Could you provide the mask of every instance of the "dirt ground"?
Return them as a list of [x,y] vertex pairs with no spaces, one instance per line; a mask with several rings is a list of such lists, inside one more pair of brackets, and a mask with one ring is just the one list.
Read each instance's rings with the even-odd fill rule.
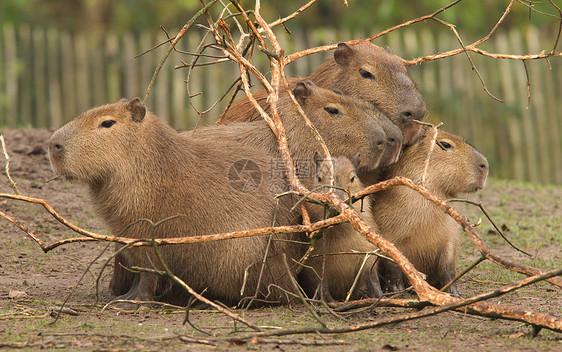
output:
[[[470,316],[459,313],[446,313],[431,317],[349,334],[319,335],[298,335],[246,343],[225,342],[219,339],[244,334],[248,329],[215,311],[191,311],[189,320],[197,329],[183,323],[185,314],[182,310],[168,307],[144,308],[131,312],[113,308],[101,309],[112,298],[108,289],[111,267],[104,271],[98,297],[96,297],[96,278],[111,252],[104,243],[77,243],[65,245],[45,254],[26,234],[4,219],[0,219],[0,349],[26,349],[57,348],[63,350],[166,350],[175,349],[200,350],[217,349],[284,350],[369,351],[482,351],[562,351],[562,334],[544,330],[535,338],[530,337],[531,328],[521,323]],[[482,216],[482,224],[478,228],[488,246],[496,252],[513,260],[546,269],[560,268],[562,263],[562,187],[529,185],[492,179],[486,189],[471,199],[483,202],[490,214],[515,245],[532,254],[530,258],[510,247],[476,208],[460,203],[457,208],[475,222]],[[107,233],[103,224],[96,216],[88,202],[87,189],[81,185],[61,180],[43,182],[54,176],[49,166],[46,150],[50,132],[44,130],[2,131],[11,157],[11,173],[22,194],[44,199],[62,215],[78,226],[101,233]],[[74,236],[39,206],[0,198],[0,210],[17,218],[47,243]],[[498,302],[562,317],[562,289],[544,282],[494,300]],[[301,304],[295,303],[288,307],[262,308],[238,313],[259,326],[294,328],[318,325]],[[496,289],[522,277],[489,263],[483,263],[462,279],[459,287],[464,296]],[[377,308],[372,310],[351,314],[339,319],[325,313],[320,316],[331,326],[346,326],[413,311],[399,308]],[[478,258],[478,253],[467,236],[463,236],[459,271]],[[68,314],[63,314],[55,324],[53,310],[67,300]],[[0,193],[14,193],[3,174],[0,178]],[[195,338],[212,341],[210,346]]]

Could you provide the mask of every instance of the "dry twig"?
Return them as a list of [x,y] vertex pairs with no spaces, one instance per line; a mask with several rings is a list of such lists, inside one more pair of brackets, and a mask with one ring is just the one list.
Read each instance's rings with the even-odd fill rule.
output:
[[10,174],[9,163],[10,165],[10,158],[8,152],[7,152],[5,143],[4,136],[0,134],[0,141],[3,153],[6,160],[5,166],[4,167],[4,171],[7,178],[9,182],[15,193],[15,194],[19,195],[21,194],[18,189],[16,183],[12,178]]

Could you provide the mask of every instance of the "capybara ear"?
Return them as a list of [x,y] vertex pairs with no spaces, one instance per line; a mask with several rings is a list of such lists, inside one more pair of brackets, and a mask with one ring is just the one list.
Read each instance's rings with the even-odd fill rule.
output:
[[322,155],[317,151],[316,151],[314,155],[314,160],[317,168],[318,168],[320,164],[324,159]]
[[385,50],[389,53],[392,53],[391,48],[389,46],[385,46]]
[[131,113],[133,121],[138,122],[142,121],[146,114],[146,109],[139,98],[138,97],[133,99],[127,104],[126,109]]
[[357,172],[357,170],[360,164],[360,153],[357,153],[350,159],[351,163],[354,167]]
[[305,82],[299,82],[293,90],[293,94],[299,103],[299,104],[304,105],[306,99],[310,96],[312,92],[309,85],[304,83]]
[[353,55],[353,50],[351,47],[344,43],[339,43],[334,53],[334,58],[336,62],[340,65],[346,65],[350,62]]

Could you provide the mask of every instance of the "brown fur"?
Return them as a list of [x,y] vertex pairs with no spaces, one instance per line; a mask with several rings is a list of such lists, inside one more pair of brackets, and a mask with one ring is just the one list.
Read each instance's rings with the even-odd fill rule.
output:
[[[367,41],[351,45],[340,43],[334,53],[334,57],[329,59],[316,69],[306,80],[310,80],[321,87],[333,90],[339,90],[344,94],[356,97],[366,101],[381,109],[402,132],[404,144],[408,145],[415,141],[419,128],[419,124],[413,122],[414,119],[423,120],[426,110],[424,101],[401,61],[388,50],[377,46]],[[223,124],[256,120],[261,118],[247,98],[243,97],[225,113],[218,123]],[[261,90],[255,94],[261,105],[267,107],[265,90]],[[294,79],[290,81],[292,88],[300,79]]]
[[[377,168],[386,152],[386,137],[378,121],[385,118],[384,114],[366,102],[349,96],[345,96],[317,86],[310,82],[299,82],[292,91],[302,108],[325,141],[330,153],[351,158],[357,153],[361,154],[361,171],[368,171]],[[283,123],[285,127],[290,151],[297,164],[312,170],[314,153],[322,150],[311,129],[307,126],[289,97],[286,95],[280,98],[278,108]],[[232,124],[225,126],[214,126],[184,133],[191,134],[196,138],[209,139],[214,140],[234,136],[240,141],[251,146],[265,150],[273,157],[280,159],[277,140],[266,122],[258,121]],[[305,183],[313,175],[302,171],[302,178]],[[285,169],[281,163],[281,173]],[[335,110],[338,114],[329,114]],[[393,154],[399,148],[394,147]]]
[[[354,230],[349,223],[344,223],[325,230],[321,238],[316,242],[315,247],[306,263],[306,267],[299,273],[299,280],[306,293],[311,297],[318,294],[318,288],[322,289],[322,296],[326,300],[343,300],[351,288],[364,260],[364,254],[349,254],[327,255],[333,253],[368,252],[376,250],[376,246],[371,243],[363,236]],[[356,165],[358,165],[358,155],[351,160],[345,157],[332,158],[334,170],[334,185],[352,193],[357,192],[365,187],[356,175]],[[382,294],[375,264],[377,257],[370,256],[366,261],[356,285],[353,297],[360,297],[366,290],[369,297],[380,297]],[[316,177],[311,185],[311,189],[317,189],[321,186],[329,184],[329,160],[316,157]],[[371,226],[376,227],[372,219],[369,201],[357,202],[353,205],[354,210]],[[307,207],[312,223],[325,217],[324,207],[312,204]],[[341,189],[335,189],[336,194],[343,199],[347,199],[350,195]]]
[[[412,263],[416,268],[427,275],[429,283],[438,288],[444,287],[455,275],[455,268],[458,257],[460,227],[452,218],[417,192],[406,187],[394,187],[376,194],[372,207],[372,213],[382,235],[396,245]],[[444,200],[453,198],[462,193],[471,193],[484,188],[488,172],[488,164],[485,157],[461,138],[440,130],[436,139],[446,147],[445,151],[436,145],[430,160],[426,182],[427,190]],[[396,176],[404,176],[420,183],[424,168],[424,163],[428,153],[432,136],[431,130],[425,130],[426,136],[417,143],[405,149],[400,160],[389,168],[384,178],[389,179]],[[384,268],[387,284],[390,290],[399,290],[403,288],[402,274],[395,264],[385,261]],[[448,291],[455,294],[459,294],[454,284]]]
[[[57,173],[67,178],[87,184],[97,213],[105,220],[113,233],[132,238],[161,238],[200,235],[272,226],[275,210],[274,194],[268,190],[271,184],[267,168],[270,157],[260,151],[228,139],[208,141],[189,138],[176,132],[145,109],[138,98],[127,102],[120,102],[91,109],[56,131],[51,138],[49,148],[52,166]],[[227,304],[237,304],[242,297],[252,296],[257,285],[257,278],[268,240],[267,236],[262,236],[184,245],[163,246],[159,248],[170,269],[195,290]],[[271,295],[267,295],[271,283],[290,291],[292,287],[282,261],[283,253],[289,261],[300,258],[305,247],[284,241],[273,240],[271,246],[259,296],[277,302],[286,302],[285,295],[273,287]],[[261,168],[262,181],[257,189],[244,191],[233,188],[228,178],[229,169],[239,159],[250,159]],[[142,300],[154,300],[159,280],[154,274],[140,273],[134,283],[128,282],[124,287],[131,287],[130,292],[119,298]],[[145,267],[160,267],[152,248],[145,247],[125,250],[122,257],[127,264]],[[292,201],[282,199],[276,217],[276,224],[284,225],[298,223],[296,216],[289,211]],[[274,237],[286,239],[300,239],[301,234]],[[244,293],[240,293],[246,269],[248,276]],[[147,219],[160,224],[153,226],[140,219]],[[252,176],[248,174],[241,174],[241,180]]]

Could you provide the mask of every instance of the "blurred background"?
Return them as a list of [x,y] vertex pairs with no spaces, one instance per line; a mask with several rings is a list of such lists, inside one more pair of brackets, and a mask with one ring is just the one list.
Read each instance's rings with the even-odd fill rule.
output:
[[[198,0],[169,0],[165,2],[146,0],[2,0],[0,4],[0,128],[57,128],[88,108],[117,100],[123,97],[144,97],[151,78],[167,47],[163,46],[141,56],[137,56],[167,39],[166,32],[173,37],[201,6]],[[470,54],[490,93],[505,101],[501,103],[488,96],[465,54],[426,63],[408,68],[426,100],[430,123],[444,122],[443,129],[463,136],[489,158],[492,177],[542,183],[562,184],[562,57],[554,57],[549,60],[526,61],[499,60]],[[320,45],[365,37],[414,18],[431,13],[449,2],[436,0],[398,1],[347,0],[321,0],[295,19],[275,31],[287,53]],[[182,62],[190,63],[193,57],[186,53],[176,52],[166,61],[148,101],[149,108],[177,129],[187,129],[213,123],[220,115],[227,99],[201,118],[194,108],[202,111],[214,105],[239,75],[238,67],[228,62],[195,68],[189,77],[190,93],[196,96],[189,100],[186,85],[188,73]],[[519,54],[551,52],[559,32],[558,12],[549,1],[532,2],[535,9],[548,15],[530,11],[527,2],[516,2],[511,12],[492,38],[480,48],[493,52]],[[395,54],[406,59],[459,48],[458,42],[450,29],[433,21],[427,21],[391,33],[375,40],[374,44],[390,47]],[[455,25],[466,45],[487,34],[501,16],[510,1],[484,0],[460,2],[437,17]],[[289,14],[307,1],[268,0],[262,4],[262,15],[269,22]],[[307,76],[332,52],[305,57],[287,67],[287,75]],[[203,28],[193,28],[178,44],[177,49],[194,53],[205,32]],[[264,72],[268,71],[267,58],[256,55],[256,60]],[[253,8],[253,2],[242,1],[244,8]],[[208,50],[209,54],[220,55],[218,51]],[[217,11],[212,11],[213,18],[217,18]]]

